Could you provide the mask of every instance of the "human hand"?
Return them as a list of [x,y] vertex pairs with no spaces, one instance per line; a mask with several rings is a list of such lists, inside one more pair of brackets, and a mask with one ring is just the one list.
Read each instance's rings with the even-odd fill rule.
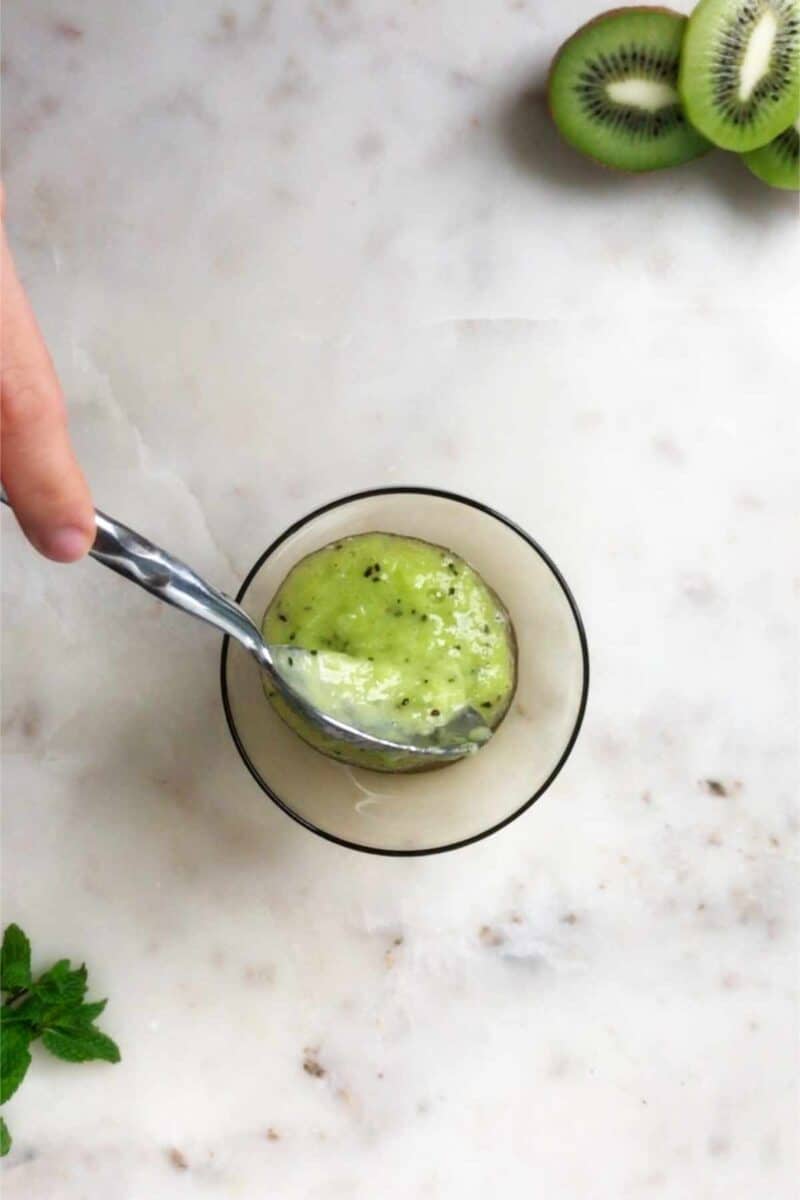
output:
[[[0,475],[10,503],[28,540],[45,556],[58,562],[71,562],[86,555],[95,537],[94,511],[89,488],[76,459],[68,434],[63,395],[52,363],[14,267],[4,230],[0,224]],[[0,223],[3,198],[0,190]]]

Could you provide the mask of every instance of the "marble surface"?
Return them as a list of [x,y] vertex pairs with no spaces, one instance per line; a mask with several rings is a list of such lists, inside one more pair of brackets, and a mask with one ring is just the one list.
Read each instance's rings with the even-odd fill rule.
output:
[[395,862],[352,853],[315,839],[268,804],[242,768],[223,723],[216,639],[91,563],[61,569],[36,558],[3,515],[3,915],[30,930],[39,963],[64,952],[86,960],[124,1063],[73,1068],[37,1054],[29,1080],[6,1108],[16,1145],[3,1167],[4,1200],[373,1200],[530,1200],[671,1200],[797,1196],[797,541],[798,207],[721,154],[654,178],[624,179],[582,162],[556,139],[541,102],[546,63],[557,43],[598,7],[589,0],[272,2],[215,4],[8,0],[4,6],[4,168],[13,245],[69,396],[74,434],[100,506],[161,540],[229,590],[278,531],[319,503],[359,487],[416,481],[473,494],[509,513],[548,547],[571,582],[587,621],[594,671],[587,721],[575,754],[549,794],[525,817],[489,841],[445,857]]

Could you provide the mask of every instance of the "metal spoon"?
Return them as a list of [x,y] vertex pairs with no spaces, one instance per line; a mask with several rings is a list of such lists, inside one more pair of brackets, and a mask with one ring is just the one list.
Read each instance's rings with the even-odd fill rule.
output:
[[[463,709],[431,735],[401,734],[397,737],[380,736],[377,731],[355,726],[331,715],[336,708],[336,694],[331,694],[330,710],[312,703],[288,677],[296,672],[296,680],[315,668],[310,652],[294,647],[271,646],[265,643],[257,626],[245,611],[229,597],[206,582],[189,567],[123,524],[97,510],[97,533],[90,555],[112,570],[137,584],[163,601],[209,623],[240,642],[253,656],[274,687],[294,710],[304,717],[321,733],[361,749],[409,755],[440,762],[457,759],[473,752],[489,734],[483,718],[472,708]],[[5,492],[0,492],[0,500],[9,505]],[[324,694],[318,683],[317,694]]]

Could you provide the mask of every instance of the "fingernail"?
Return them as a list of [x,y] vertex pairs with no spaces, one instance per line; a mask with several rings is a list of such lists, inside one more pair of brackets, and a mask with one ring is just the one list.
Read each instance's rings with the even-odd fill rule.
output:
[[78,527],[72,526],[67,526],[52,532],[46,539],[44,550],[48,557],[56,561],[66,563],[79,559],[87,553],[91,543],[86,531]]

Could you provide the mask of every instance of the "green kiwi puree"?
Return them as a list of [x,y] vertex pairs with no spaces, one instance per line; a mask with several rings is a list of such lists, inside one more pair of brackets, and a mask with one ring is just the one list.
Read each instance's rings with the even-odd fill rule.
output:
[[[385,724],[391,740],[402,741],[404,732],[431,735],[467,706],[485,717],[486,734],[500,723],[508,708],[515,688],[516,664],[514,637],[509,616],[497,596],[465,561],[449,551],[420,540],[383,533],[370,533],[351,537],[320,549],[297,564],[282,583],[264,618],[263,631],[267,643],[314,651],[311,682],[306,678],[305,694],[314,701],[315,689],[338,696],[337,715],[358,724],[358,714],[369,714],[373,732],[376,721]],[[385,770],[408,770],[418,762],[357,749],[321,736],[268,689],[271,702],[294,729],[319,749],[346,761]]]

